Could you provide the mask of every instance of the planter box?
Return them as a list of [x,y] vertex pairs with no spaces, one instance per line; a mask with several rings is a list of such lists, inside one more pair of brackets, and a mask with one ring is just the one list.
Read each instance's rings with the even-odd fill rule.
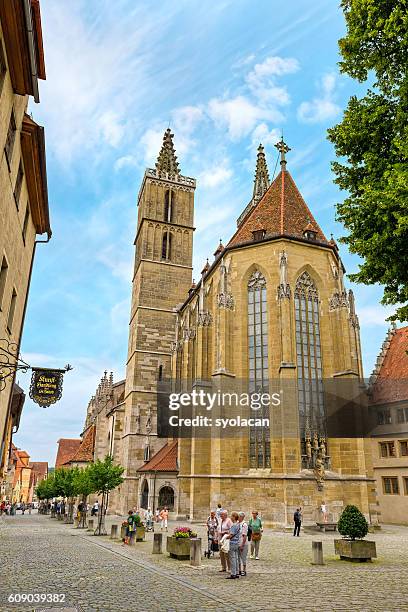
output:
[[126,525],[122,525],[121,527],[121,531],[120,536],[121,540],[124,540],[126,536]]
[[173,536],[168,536],[166,549],[170,556],[179,560],[190,560],[190,538],[177,538]]
[[367,561],[371,561],[372,558],[376,558],[376,545],[374,541],[362,540],[334,539],[335,553],[339,555],[341,559],[345,560],[358,561],[362,562]]
[[145,539],[145,527],[142,525],[136,527],[136,541],[144,541]]

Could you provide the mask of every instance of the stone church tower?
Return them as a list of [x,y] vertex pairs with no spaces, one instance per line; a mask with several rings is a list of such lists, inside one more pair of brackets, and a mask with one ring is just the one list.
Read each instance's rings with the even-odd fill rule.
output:
[[178,515],[203,520],[218,502],[228,509],[258,510],[267,522],[282,525],[291,524],[294,510],[302,505],[304,521],[309,524],[319,519],[318,510],[324,499],[334,522],[347,503],[356,504],[373,523],[376,519],[375,485],[369,440],[359,437],[343,437],[329,432],[327,425],[336,405],[324,391],[323,386],[359,389],[363,381],[358,319],[352,292],[345,289],[343,278],[345,272],[335,240],[326,238],[299,191],[286,166],[287,145],[282,141],[276,145],[281,157],[281,171],[270,184],[263,148],[259,147],[253,197],[239,218],[237,230],[225,247],[220,243],[211,266],[207,261],[200,280],[178,310],[176,340],[173,346],[172,374],[187,391],[189,379],[201,386],[230,390],[235,380],[246,386],[247,392],[272,391],[273,385],[292,394],[280,407],[264,409],[270,424],[250,424],[238,436],[226,437],[214,432],[210,439],[197,436],[178,439]]
[[162,147],[154,169],[146,169],[138,198],[138,219],[135,243],[135,254],[125,391],[125,415],[122,445],[122,463],[125,467],[125,481],[119,489],[120,510],[125,513],[131,507],[138,505],[138,469],[167,442],[156,437],[156,393],[157,381],[170,376],[171,348],[175,332],[176,308],[185,298],[192,283],[192,258],[195,179],[181,175],[173,143],[173,135],[168,128],[164,135]]

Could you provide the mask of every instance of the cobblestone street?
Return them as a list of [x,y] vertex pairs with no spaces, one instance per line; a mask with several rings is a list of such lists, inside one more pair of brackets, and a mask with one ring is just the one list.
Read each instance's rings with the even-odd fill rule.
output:
[[[219,573],[219,559],[203,559],[201,568],[191,568],[188,562],[175,561],[166,555],[151,555],[153,534],[147,534],[147,541],[128,548],[106,537],[96,537],[45,516],[32,515],[0,518],[1,579],[0,584],[0,610],[40,610],[61,608],[85,611],[165,611],[234,610],[265,611],[299,610],[303,612],[340,610],[381,611],[408,611],[408,528],[386,526],[381,532],[368,536],[377,542],[378,559],[370,564],[349,564],[334,557],[333,534],[302,534],[300,538],[293,538],[290,533],[266,531],[261,544],[261,561],[249,560],[248,576],[237,581],[225,581],[225,574]],[[48,593],[65,594],[65,602],[36,604],[8,603],[9,594]],[[326,566],[311,567],[311,540],[323,540]],[[120,519],[110,517],[107,524],[120,523]],[[204,536],[204,530],[198,527],[199,535]]]

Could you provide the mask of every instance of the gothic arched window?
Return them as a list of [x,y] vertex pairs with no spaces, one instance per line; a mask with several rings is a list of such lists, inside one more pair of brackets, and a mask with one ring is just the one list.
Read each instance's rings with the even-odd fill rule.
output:
[[301,434],[303,439],[306,431],[315,432],[320,436],[325,434],[325,414],[323,396],[321,349],[319,312],[319,298],[317,289],[310,275],[305,270],[297,280],[294,294],[296,329],[297,372],[298,386],[298,403]]
[[171,254],[172,236],[170,232],[169,231],[165,231],[163,235],[162,244],[162,259],[165,260],[170,260],[171,258]]
[[[255,271],[251,276],[248,282],[248,344],[249,366],[249,393],[267,392],[269,384],[268,353],[268,334],[266,280],[260,271]],[[250,428],[249,450],[250,454],[250,467],[270,467],[270,436],[268,427],[255,426]],[[269,418],[269,414],[256,415]]]
[[164,205],[164,221],[170,223],[172,222],[174,215],[175,197],[175,192],[171,190],[166,190],[165,194]]

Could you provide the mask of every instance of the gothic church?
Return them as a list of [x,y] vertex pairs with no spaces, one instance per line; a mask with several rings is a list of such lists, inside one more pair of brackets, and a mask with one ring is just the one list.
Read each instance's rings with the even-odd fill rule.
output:
[[[175,516],[201,521],[218,502],[229,509],[257,509],[268,523],[279,525],[291,523],[294,509],[301,504],[305,523],[316,519],[316,510],[324,499],[335,521],[346,503],[355,503],[372,523],[376,521],[375,487],[369,441],[361,438],[327,438],[324,422],[324,407],[318,381],[324,378],[362,382],[363,376],[358,319],[351,290],[347,293],[343,283],[344,269],[335,240],[326,238],[301,195],[287,167],[288,146],[282,141],[276,145],[280,154],[280,172],[271,183],[263,147],[258,148],[253,197],[238,219],[236,232],[225,246],[220,242],[211,263],[207,260],[198,283],[192,285],[195,180],[181,174],[173,143],[173,134],[167,129],[155,169],[146,169],[138,198],[138,214],[126,378],[122,400],[120,434],[115,435],[115,455],[125,467],[125,481],[112,499],[113,510],[124,513],[132,506],[155,507],[165,499]],[[157,381],[166,378],[196,381],[212,380],[221,386],[234,378],[247,381],[251,388],[261,388],[271,379],[291,383],[296,390],[293,403],[278,417],[297,434],[293,436],[263,428],[250,428],[238,439],[163,439],[157,437]],[[165,490],[168,497],[159,496]]]

